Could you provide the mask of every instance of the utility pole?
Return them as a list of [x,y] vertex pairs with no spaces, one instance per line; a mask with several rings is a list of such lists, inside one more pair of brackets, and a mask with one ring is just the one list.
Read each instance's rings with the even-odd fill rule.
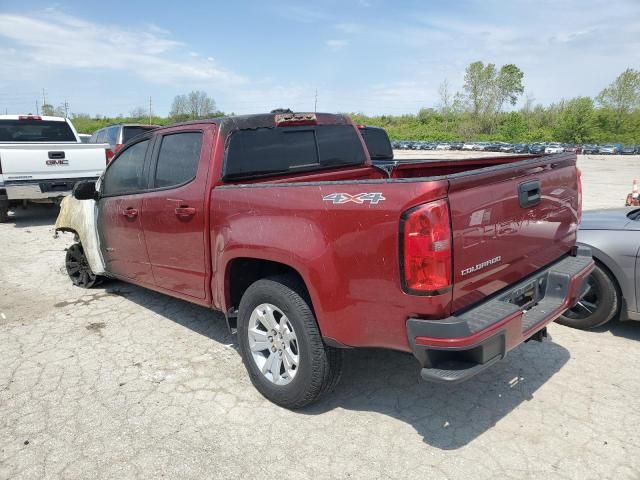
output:
[[149,100],[149,125],[151,125],[152,121],[151,122],[152,112],[152,98],[150,95]]
[[64,102],[65,118],[68,118],[69,105],[66,99],[65,98]]
[[36,115],[39,115],[39,107],[38,100],[37,98],[35,102],[36,108]]
[[43,101],[43,105],[47,104],[46,103],[45,88],[42,89]]
[[317,111],[317,105],[318,93],[316,88],[315,93],[314,109],[314,113],[318,112]]

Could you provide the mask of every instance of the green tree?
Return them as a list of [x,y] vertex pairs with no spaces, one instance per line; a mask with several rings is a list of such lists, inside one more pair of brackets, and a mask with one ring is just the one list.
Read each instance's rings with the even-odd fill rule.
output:
[[478,125],[479,132],[490,133],[496,124],[496,117],[502,110],[505,104],[515,105],[519,97],[524,91],[523,79],[525,74],[514,64],[503,65],[498,71],[495,64],[490,63],[486,65],[480,61],[470,63],[465,72],[464,83],[463,87],[469,108]]
[[632,110],[640,108],[640,71],[629,68],[623,72],[607,87],[601,91],[597,98],[598,103],[604,107],[612,110],[614,114],[614,131],[617,133],[621,132],[623,124],[625,118]]
[[41,111],[42,115],[47,116],[54,116],[55,114],[55,108],[50,104],[46,103],[41,106]]
[[556,138],[561,141],[573,143],[584,143],[593,139],[595,124],[594,107],[593,100],[588,97],[577,97],[566,102],[562,111],[560,112]]
[[500,132],[504,139],[511,142],[522,141],[526,136],[529,128],[527,121],[522,113],[518,112],[509,112],[506,117],[500,128]]

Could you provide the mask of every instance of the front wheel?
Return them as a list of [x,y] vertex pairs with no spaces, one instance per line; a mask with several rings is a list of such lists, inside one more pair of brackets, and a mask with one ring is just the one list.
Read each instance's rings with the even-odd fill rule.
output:
[[238,340],[243,361],[253,384],[260,393],[269,400],[283,407],[293,409],[300,408],[315,402],[323,393],[333,390],[341,375],[342,365],[342,351],[324,344],[312,310],[303,289],[293,276],[282,276],[258,280],[249,287],[241,299],[238,315]]
[[101,278],[93,273],[90,267],[82,246],[81,244],[75,243],[68,248],[66,254],[65,265],[67,273],[74,285],[79,287],[88,289],[93,287],[100,283]]
[[574,307],[566,311],[556,321],[563,325],[580,329],[590,329],[598,327],[607,323],[618,313],[620,306],[620,295],[619,290],[615,281],[608,272],[597,264],[587,280],[587,291]]

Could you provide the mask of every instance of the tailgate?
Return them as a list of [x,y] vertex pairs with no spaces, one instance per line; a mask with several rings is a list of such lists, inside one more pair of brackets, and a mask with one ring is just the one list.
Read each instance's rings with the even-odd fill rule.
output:
[[454,269],[453,312],[463,309],[520,280],[568,253],[575,244],[577,230],[579,197],[575,154],[558,154],[480,170],[450,177],[449,197],[453,235],[453,265]]
[[0,165],[5,182],[18,181],[33,181],[51,179],[59,179],[93,177],[98,177],[104,169],[106,164],[105,149],[106,145],[88,144],[58,144],[54,143],[46,144],[29,144],[25,143],[15,144],[0,144]]

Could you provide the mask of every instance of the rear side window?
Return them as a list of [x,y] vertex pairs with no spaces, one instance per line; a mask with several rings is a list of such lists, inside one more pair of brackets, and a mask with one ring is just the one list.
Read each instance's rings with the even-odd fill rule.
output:
[[145,156],[149,141],[145,140],[135,144],[121,152],[119,156],[112,162],[105,173],[102,193],[105,195],[113,195],[130,194],[138,192],[146,188],[143,171]]
[[61,121],[33,120],[0,120],[0,142],[78,142],[71,128],[67,122]]
[[202,132],[183,132],[163,136],[161,145],[159,151],[154,184],[155,188],[164,188],[183,184],[193,179],[196,175],[199,162],[202,144]]
[[155,128],[150,126],[124,126],[122,134],[122,144],[126,143],[135,137]]
[[233,133],[230,137],[226,155],[224,179],[237,179],[282,174],[294,171],[306,171],[318,169],[362,164],[365,160],[363,148],[355,129],[350,125],[321,125],[314,126],[262,128],[250,130],[241,130]]
[[382,128],[364,128],[360,130],[372,160],[389,160],[393,159],[393,151],[387,133]]

